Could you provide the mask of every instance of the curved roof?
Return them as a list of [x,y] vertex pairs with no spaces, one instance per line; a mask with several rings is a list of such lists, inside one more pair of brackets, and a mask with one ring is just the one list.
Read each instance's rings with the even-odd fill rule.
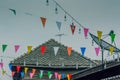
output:
[[[98,65],[89,59],[83,56],[79,53],[73,50],[71,51],[71,55],[69,56],[68,57],[67,46],[65,46],[58,42],[53,39],[51,39],[46,42],[40,45],[36,48],[29,53],[31,54],[27,54],[27,53],[19,57],[12,61],[10,62],[14,65],[12,66],[18,65],[25,66],[29,66],[44,67],[60,68],[64,67],[62,68],[76,67],[77,64],[78,66],[79,67],[89,67],[91,63],[93,67],[94,66]],[[40,50],[40,46],[42,46],[42,45],[46,46],[46,50],[44,54],[45,55],[42,55]],[[52,47],[59,47],[56,57],[55,55],[54,48]]]

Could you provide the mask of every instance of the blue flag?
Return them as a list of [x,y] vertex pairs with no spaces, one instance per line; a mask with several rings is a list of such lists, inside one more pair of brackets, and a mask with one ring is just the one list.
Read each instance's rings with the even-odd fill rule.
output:
[[12,72],[12,64],[9,64],[9,67]]
[[84,47],[82,47],[80,48],[83,56],[84,56],[84,55],[86,48]]
[[21,76],[23,79],[24,75],[24,72],[21,72]]
[[57,24],[59,31],[61,29],[61,25],[62,23],[58,21],[56,21],[56,25]]
[[65,77],[65,74],[62,74],[62,79],[66,78]]

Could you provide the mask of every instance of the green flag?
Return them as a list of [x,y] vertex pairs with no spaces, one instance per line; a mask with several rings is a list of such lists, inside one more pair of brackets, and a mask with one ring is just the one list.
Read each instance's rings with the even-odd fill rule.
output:
[[50,77],[51,73],[52,72],[48,71],[48,77]]
[[113,44],[115,38],[115,34],[111,34],[110,37],[111,35],[111,40]]
[[8,45],[4,44],[2,46],[3,53],[4,52],[7,46]]
[[39,76],[40,79],[42,79],[43,75],[43,73],[40,73]]

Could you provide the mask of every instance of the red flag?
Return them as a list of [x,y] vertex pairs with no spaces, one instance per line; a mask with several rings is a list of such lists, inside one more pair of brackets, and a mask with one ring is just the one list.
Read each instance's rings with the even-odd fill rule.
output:
[[47,18],[41,17],[40,16],[41,20],[41,21],[43,25],[43,27],[45,27],[46,19]]
[[12,71],[12,78],[15,74],[15,71]]
[[75,26],[71,25],[70,25],[72,33],[73,36],[76,26],[74,25]]
[[17,72],[20,72],[20,68],[21,68],[18,64],[16,67]]
[[40,50],[42,54],[43,56],[44,54],[44,53],[46,50],[46,46],[42,46],[41,45]]

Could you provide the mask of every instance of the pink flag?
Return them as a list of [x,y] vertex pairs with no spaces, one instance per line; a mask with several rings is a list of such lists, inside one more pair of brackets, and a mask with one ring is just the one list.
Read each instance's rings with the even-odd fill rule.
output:
[[33,73],[30,73],[30,77],[32,80],[33,76]]
[[100,47],[96,47],[95,50],[97,56],[98,56],[100,49]]
[[3,62],[0,62],[0,67],[3,68]]
[[13,46],[15,47],[15,54],[17,52],[20,46],[18,45]]
[[58,72],[56,72],[54,73],[56,80],[58,77]]
[[15,71],[12,71],[12,78],[15,74]]
[[88,28],[84,28],[84,33],[85,39],[87,36],[89,28],[88,30]]

